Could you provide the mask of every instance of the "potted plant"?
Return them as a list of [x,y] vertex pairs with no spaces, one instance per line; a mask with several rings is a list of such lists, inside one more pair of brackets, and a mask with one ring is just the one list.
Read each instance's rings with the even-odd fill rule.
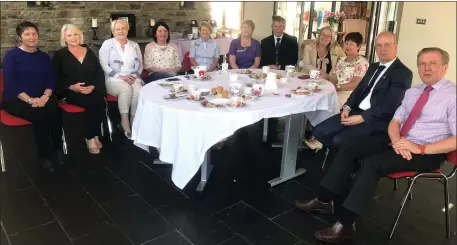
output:
[[339,12],[327,12],[324,17],[335,32],[337,32],[339,24],[343,22],[343,21],[346,17],[345,13],[343,12],[337,13]]

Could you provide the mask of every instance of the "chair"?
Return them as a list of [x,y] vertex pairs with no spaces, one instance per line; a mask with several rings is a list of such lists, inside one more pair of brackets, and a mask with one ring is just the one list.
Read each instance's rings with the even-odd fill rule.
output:
[[184,56],[183,64],[184,66],[184,71],[187,72],[191,69],[190,56],[189,58],[190,53],[191,52],[187,51]]
[[394,180],[394,187],[396,191],[398,189],[397,180],[405,177],[408,181],[408,188],[406,193],[403,199],[395,221],[392,228],[389,238],[392,238],[394,232],[396,228],[401,214],[407,199],[412,199],[411,189],[416,179],[428,179],[437,180],[444,184],[444,188],[445,210],[446,232],[446,238],[450,238],[450,230],[449,207],[449,199],[448,180],[454,176],[457,170],[457,151],[453,151],[447,154],[447,161],[451,162],[454,166],[453,170],[447,175],[443,174],[439,169],[435,171],[431,172],[426,172],[422,173],[416,172],[401,172],[388,174],[387,177]]
[[[3,125],[8,126],[14,127],[15,126],[24,126],[31,125],[32,123],[28,121],[18,117],[13,116],[8,113],[4,110],[0,110],[0,121]],[[2,172],[6,172],[6,166],[4,156],[3,148],[1,138],[1,134],[0,137],[0,163]],[[4,93],[3,92],[3,78],[2,69],[0,69],[0,94]],[[0,105],[2,101],[0,96],[0,98]]]

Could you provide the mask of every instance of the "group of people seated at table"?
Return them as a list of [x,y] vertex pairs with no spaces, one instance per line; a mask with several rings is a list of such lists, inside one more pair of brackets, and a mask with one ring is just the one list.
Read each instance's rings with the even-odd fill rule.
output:
[[[434,47],[422,49],[417,55],[417,65],[421,83],[411,87],[413,76],[411,70],[402,63],[397,56],[397,40],[391,32],[382,32],[376,37],[375,46],[378,62],[369,65],[367,60],[358,54],[363,40],[361,33],[349,33],[345,36],[343,49],[333,42],[334,34],[330,28],[323,27],[315,43],[307,45],[303,52],[304,71],[319,69],[322,77],[334,84],[341,104],[341,113],[329,118],[316,126],[311,134],[328,150],[323,168],[325,173],[317,197],[311,200],[296,201],[296,207],[311,212],[336,213],[338,221],[331,227],[317,231],[314,236],[321,241],[335,243],[355,236],[355,219],[365,211],[380,179],[389,173],[404,171],[432,171],[438,169],[448,153],[456,150],[456,86],[445,78],[449,64],[449,54],[444,50]],[[52,171],[56,163],[62,162],[61,121],[57,104],[59,100],[85,108],[85,139],[90,153],[98,154],[102,146],[99,137],[101,133],[100,127],[105,114],[107,94],[116,96],[121,117],[120,129],[129,137],[130,125],[134,118],[138,101],[138,94],[144,83],[140,76],[144,68],[151,73],[146,80],[151,81],[174,75],[181,69],[181,63],[177,46],[170,42],[169,27],[163,22],[157,22],[154,28],[154,41],[147,45],[143,59],[139,45],[127,39],[129,24],[123,20],[114,20],[111,24],[111,30],[114,37],[105,41],[100,49],[98,57],[83,44],[83,34],[77,26],[70,24],[63,25],[61,32],[61,49],[57,51],[52,59],[38,48],[38,26],[25,20],[15,28],[20,45],[6,52],[3,63],[4,87],[2,108],[11,114],[32,122],[38,151],[44,169]],[[272,22],[273,34],[259,42],[251,38],[255,27],[253,21],[242,21],[240,38],[232,40],[229,53],[229,63],[232,68],[255,68],[268,65],[273,69],[284,69],[285,65],[296,64],[298,57],[297,38],[284,33],[285,20],[277,15]],[[201,37],[191,44],[190,59],[192,66],[206,65],[209,70],[217,68],[219,50],[217,42],[209,38],[210,26],[202,22],[199,29]],[[337,197],[343,197],[343,205],[336,210],[333,201]],[[349,186],[355,172],[354,185]]]

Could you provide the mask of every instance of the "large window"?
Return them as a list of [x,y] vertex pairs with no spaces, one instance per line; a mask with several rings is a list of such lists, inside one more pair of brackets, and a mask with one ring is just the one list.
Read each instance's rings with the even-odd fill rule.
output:
[[235,30],[239,30],[241,21],[241,17],[242,3],[240,2],[211,2],[211,11],[212,19],[216,21],[218,28],[223,27],[224,24],[226,28]]

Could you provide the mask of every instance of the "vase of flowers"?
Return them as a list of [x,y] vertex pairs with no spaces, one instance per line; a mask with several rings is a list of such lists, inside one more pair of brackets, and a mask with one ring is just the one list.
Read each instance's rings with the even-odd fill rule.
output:
[[335,12],[326,12],[325,16],[324,17],[335,32],[337,32],[339,24],[341,24],[346,17],[344,12],[339,12],[341,13]]

